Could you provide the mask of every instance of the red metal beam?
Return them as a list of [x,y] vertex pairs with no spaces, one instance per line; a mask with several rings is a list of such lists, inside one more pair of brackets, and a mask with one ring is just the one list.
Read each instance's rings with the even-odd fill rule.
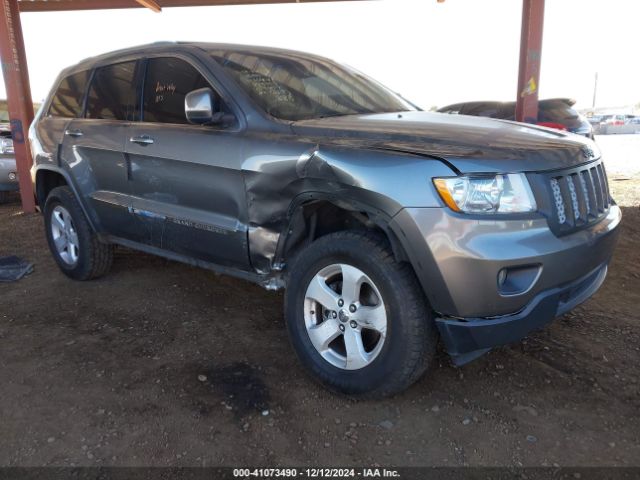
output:
[[[142,8],[142,5],[136,0],[21,0],[18,2],[21,12],[33,12],[56,11],[112,9],[129,8]],[[352,0],[154,0],[160,8],[175,7],[207,6],[224,5],[248,5],[269,4],[292,3],[313,3],[343,1],[354,1]]]
[[0,57],[2,61],[2,68],[8,101],[8,110],[14,145],[23,211],[27,213],[35,212],[35,202],[30,171],[32,160],[27,136],[29,127],[33,119],[34,115],[23,37],[17,0],[0,0]]
[[536,123],[538,119],[538,96],[543,32],[545,0],[523,0],[522,26],[521,35],[518,86],[515,117],[518,122]]
[[139,4],[147,8],[148,8],[157,13],[161,13],[161,7],[156,1],[152,0],[136,0]]

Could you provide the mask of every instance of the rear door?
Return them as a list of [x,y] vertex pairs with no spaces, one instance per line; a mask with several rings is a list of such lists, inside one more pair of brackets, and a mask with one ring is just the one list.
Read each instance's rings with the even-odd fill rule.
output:
[[153,245],[166,250],[214,263],[241,268],[249,268],[247,237],[245,188],[241,168],[241,156],[242,136],[237,124],[221,126],[202,126],[189,124],[184,113],[185,96],[188,92],[201,88],[211,88],[221,101],[221,110],[229,112],[218,90],[206,77],[202,66],[185,57],[159,57],[148,59],[143,94],[143,120],[134,125],[126,143],[126,150],[131,163],[131,185],[133,193],[133,213],[153,230]]
[[138,78],[140,73],[138,60],[131,60],[95,68],[90,84],[86,100],[86,112],[84,118],[73,119],[65,128],[62,156],[95,215],[101,230],[108,234],[137,241],[150,241],[150,233],[144,231],[131,214],[131,190],[129,186],[129,164],[125,151],[125,145],[130,123],[138,117]]

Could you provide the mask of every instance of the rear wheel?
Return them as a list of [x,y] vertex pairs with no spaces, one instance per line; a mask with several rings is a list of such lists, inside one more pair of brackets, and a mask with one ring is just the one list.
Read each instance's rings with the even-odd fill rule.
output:
[[345,231],[322,237],[300,253],[292,265],[285,302],[286,321],[292,343],[303,364],[316,379],[331,389],[348,395],[378,397],[391,395],[404,389],[416,381],[429,365],[435,351],[437,339],[436,329],[424,296],[409,265],[396,262],[384,238],[368,232]]
[[113,258],[113,246],[101,242],[91,228],[80,205],[69,187],[61,186],[52,190],[47,198],[44,210],[45,228],[48,243],[53,256],[60,269],[69,277],[78,280],[87,280],[99,277],[107,273],[111,266]]

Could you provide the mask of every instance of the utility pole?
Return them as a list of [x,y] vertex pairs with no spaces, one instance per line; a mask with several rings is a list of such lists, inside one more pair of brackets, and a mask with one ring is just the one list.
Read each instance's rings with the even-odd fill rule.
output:
[[598,79],[598,72],[596,72],[595,75],[594,90],[593,95],[592,110],[594,110],[595,112],[596,104],[597,91]]

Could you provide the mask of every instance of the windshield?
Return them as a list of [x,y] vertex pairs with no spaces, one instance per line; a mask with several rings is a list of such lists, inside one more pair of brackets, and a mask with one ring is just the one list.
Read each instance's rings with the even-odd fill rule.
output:
[[214,50],[209,53],[262,109],[273,117],[290,121],[346,115],[393,112],[416,110],[411,105],[395,94],[373,80],[357,72],[327,60],[300,54],[258,53]]

